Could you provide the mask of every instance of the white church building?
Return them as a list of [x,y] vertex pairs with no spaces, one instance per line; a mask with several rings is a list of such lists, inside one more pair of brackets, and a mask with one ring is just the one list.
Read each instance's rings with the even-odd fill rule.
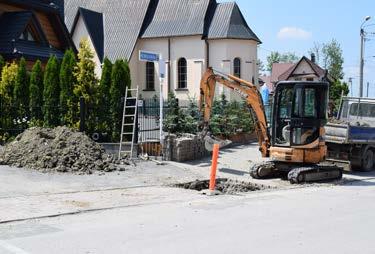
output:
[[[99,78],[101,74],[101,64],[105,56],[112,61],[121,58],[128,60],[131,72],[132,86],[139,86],[141,97],[150,98],[159,94],[160,85],[158,77],[158,66],[152,63],[139,61],[139,51],[141,50],[160,53],[166,62],[166,72],[164,96],[173,91],[179,99],[185,100],[191,97],[199,98],[200,78],[208,66],[226,73],[230,73],[258,84],[257,47],[261,41],[248,25],[236,3],[218,3],[214,0],[83,0],[65,0],[65,21],[71,32],[74,43],[78,46],[82,38],[88,38],[95,53],[96,69]],[[224,91],[220,87],[219,92]]]

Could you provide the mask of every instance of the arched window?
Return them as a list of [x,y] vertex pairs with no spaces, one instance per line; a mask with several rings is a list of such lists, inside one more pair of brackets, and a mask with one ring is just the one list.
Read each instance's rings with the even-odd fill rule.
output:
[[180,58],[178,61],[178,89],[186,89],[187,87],[187,62],[185,58]]
[[147,62],[146,65],[146,90],[154,90],[155,88],[155,66],[153,62]]
[[234,59],[233,66],[233,72],[234,76],[239,77],[237,78],[241,78],[241,59],[237,57],[237,58]]

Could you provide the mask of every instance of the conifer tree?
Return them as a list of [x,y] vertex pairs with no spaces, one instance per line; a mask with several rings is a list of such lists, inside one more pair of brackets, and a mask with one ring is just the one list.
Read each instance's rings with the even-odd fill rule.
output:
[[22,57],[20,60],[18,69],[16,79],[15,85],[13,93],[13,103],[17,113],[18,122],[21,124],[21,122],[23,123],[27,121],[28,108],[29,104],[29,81],[28,74],[26,68],[26,60]]
[[123,106],[121,103],[121,99],[125,94],[126,87],[130,88],[131,84],[130,73],[129,67],[127,62],[123,60],[117,60],[114,65],[112,69],[111,81],[110,94],[110,108],[112,127],[113,125],[112,134],[112,138],[115,140],[119,138],[122,120]]
[[103,62],[102,76],[101,77],[99,88],[99,117],[98,115],[99,121],[99,128],[101,132],[110,132],[111,127],[110,122],[110,92],[111,84],[112,66],[113,66],[111,61],[106,57]]
[[44,85],[43,98],[44,104],[43,108],[44,122],[44,126],[49,127],[54,127],[59,125],[59,106],[58,108],[59,102],[60,91],[59,80],[59,64],[56,56],[52,56],[49,60],[46,67],[44,77]]
[[70,49],[65,52],[64,57],[61,64],[59,79],[60,79],[60,90],[61,88],[60,97],[60,103],[61,123],[64,125],[69,125],[69,126],[73,125],[73,111],[76,111],[73,109],[74,97],[73,91],[75,82],[74,71],[76,64],[76,60],[75,55],[72,49]]
[[40,60],[37,60],[33,67],[30,78],[30,88],[29,92],[30,94],[29,103],[30,111],[30,115],[32,122],[36,125],[41,125],[40,122],[43,121],[42,107],[43,103],[43,92],[44,88],[43,83],[43,75],[42,64]]
[[76,80],[76,84],[73,91],[76,98],[77,106],[79,102],[79,98],[83,97],[88,111],[86,122],[87,132],[92,133],[96,128],[97,123],[96,121],[98,101],[97,100],[98,85],[98,81],[95,74],[95,69],[94,54],[91,48],[87,39],[83,39],[80,43],[80,46],[78,56],[78,61],[75,70],[74,75]]
[[1,75],[0,88],[0,97],[2,106],[1,119],[1,124],[2,128],[6,129],[10,129],[14,128],[14,120],[16,116],[16,112],[14,112],[13,101],[13,97],[14,89],[17,77],[18,69],[18,65],[14,62],[10,64],[7,64],[3,67]]

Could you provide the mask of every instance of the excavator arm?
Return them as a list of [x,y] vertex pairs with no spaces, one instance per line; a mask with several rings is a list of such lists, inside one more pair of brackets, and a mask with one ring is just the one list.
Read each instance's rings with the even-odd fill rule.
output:
[[255,116],[255,128],[261,152],[263,157],[269,157],[270,137],[267,128],[267,122],[263,102],[260,94],[256,86],[250,82],[243,80],[232,75],[223,74],[216,72],[210,67],[204,74],[201,81],[200,88],[201,94],[199,104],[200,109],[203,113],[204,119],[204,133],[207,134],[208,126],[210,121],[216,86],[217,83],[233,90],[241,96],[252,109]]

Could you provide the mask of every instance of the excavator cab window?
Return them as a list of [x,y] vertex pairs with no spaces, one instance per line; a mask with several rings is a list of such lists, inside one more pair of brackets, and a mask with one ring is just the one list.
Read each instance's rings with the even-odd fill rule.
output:
[[298,82],[294,83],[287,82],[283,83],[279,83],[275,92],[274,107],[275,116],[272,125],[272,145],[289,147],[292,146],[300,146],[310,144],[319,138],[320,128],[326,122],[326,114],[328,95],[328,85],[325,83],[310,83]]

